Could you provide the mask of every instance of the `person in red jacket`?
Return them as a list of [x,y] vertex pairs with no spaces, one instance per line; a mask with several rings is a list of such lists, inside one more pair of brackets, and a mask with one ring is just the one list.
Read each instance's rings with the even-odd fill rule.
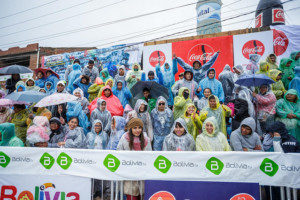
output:
[[[123,116],[123,107],[119,99],[114,95],[113,94],[112,89],[108,85],[103,88],[102,93],[100,98],[106,101],[107,102],[107,106],[106,106],[108,111],[110,112],[112,116]],[[99,99],[99,97],[95,99],[91,102],[91,103],[89,107],[90,113],[97,107],[97,99]]]

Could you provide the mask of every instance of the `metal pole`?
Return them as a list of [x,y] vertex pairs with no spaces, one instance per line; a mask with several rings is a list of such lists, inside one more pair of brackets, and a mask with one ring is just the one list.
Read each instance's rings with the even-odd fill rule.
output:
[[111,181],[111,198],[109,199],[113,200],[114,198],[114,194],[113,196],[114,190],[114,188],[113,181]]
[[283,186],[280,187],[281,200],[285,200],[285,191]]
[[118,200],[118,195],[119,197],[118,193],[119,195],[119,181],[116,181],[116,195],[115,199]]
[[101,184],[102,182],[101,187],[102,187],[101,194],[101,199],[103,200],[104,199],[104,195],[103,186],[104,182],[105,181],[101,180]]
[[297,189],[295,188],[293,188],[293,199],[295,200],[299,199],[297,197]]
[[287,193],[287,200],[291,200],[291,192],[289,187],[286,187]]
[[260,199],[262,199],[262,186],[259,186],[260,192]]
[[91,196],[91,200],[93,200],[93,196],[95,191],[94,190],[94,179],[91,179],[92,183],[92,188],[91,189],[92,191]]
[[270,190],[270,196],[271,200],[273,200],[272,195],[272,188],[273,187],[269,186]]
[[120,200],[123,200],[124,196],[123,185],[123,181],[121,181],[120,190]]

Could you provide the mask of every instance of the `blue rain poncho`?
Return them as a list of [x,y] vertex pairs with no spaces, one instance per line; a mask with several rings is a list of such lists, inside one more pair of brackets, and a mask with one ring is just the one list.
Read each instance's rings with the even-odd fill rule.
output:
[[66,125],[66,133],[65,140],[64,138],[65,143],[64,147],[67,148],[80,148],[84,149],[86,148],[86,144],[85,141],[86,141],[84,132],[82,128],[81,127],[77,127],[71,131],[68,125]]
[[[180,118],[178,118],[174,123],[171,130],[170,134],[167,135],[163,143],[163,151],[195,151],[195,142],[193,136],[189,133],[184,119]],[[186,133],[185,133],[181,136],[177,136],[174,132],[176,125],[176,123],[180,123],[184,128]]]
[[118,145],[119,141],[125,132],[125,128],[126,122],[125,118],[119,116],[115,116],[111,118],[115,120],[115,128],[112,127],[110,135],[109,140],[107,147],[107,149],[112,150],[116,150]]
[[41,88],[44,88],[45,86],[46,79],[45,78],[42,78],[35,80],[35,85]]
[[89,102],[88,100],[85,96],[84,98],[83,91],[79,88],[78,88],[73,91],[73,95],[76,95],[74,94],[78,92],[79,94],[80,92],[80,98],[77,99],[77,101],[81,103],[82,108],[83,112],[87,115],[89,114],[89,108],[88,110]]
[[[54,86],[52,82],[51,81],[47,81],[45,84],[45,87],[44,88],[46,92],[46,94],[49,94],[50,95],[54,93]],[[51,84],[51,87],[49,89],[47,88],[47,84]]]
[[231,73],[231,69],[229,65],[226,65],[223,70],[219,75],[218,78],[220,82],[221,82],[225,97],[225,101],[223,102],[228,103],[232,98],[233,90],[235,86],[233,78],[234,75],[232,71]]
[[[199,151],[231,151],[231,149],[226,138],[223,133],[219,132],[219,131],[216,120],[214,117],[209,117],[204,121],[202,129],[202,134],[198,135],[196,139],[196,150]],[[207,123],[211,123],[213,126],[213,131],[211,134],[207,132],[206,128],[205,128]]]
[[[168,90],[169,97],[168,100],[168,105],[172,106],[174,104],[174,100],[172,90],[172,86],[174,85],[175,81],[175,76],[178,71],[177,63],[177,59],[173,59],[173,64],[172,68],[170,67],[168,63],[165,63],[164,67],[164,71],[161,71],[160,67],[158,64],[155,69],[156,69],[156,73],[157,75],[162,77],[163,86],[167,88]],[[167,70],[167,68],[166,66],[169,66]]]
[[200,81],[199,85],[202,89],[200,93],[197,93],[199,98],[202,98],[204,96],[203,92],[205,88],[210,88],[212,92],[212,94],[218,97],[220,101],[220,102],[224,102],[225,99],[224,94],[223,88],[221,82],[216,79],[215,76],[211,80],[208,76],[208,75],[210,71],[214,71],[214,74],[216,74],[215,69],[212,68],[207,71],[207,77]]
[[[184,69],[185,70],[192,70],[192,71],[194,75],[194,79],[198,85],[200,81],[205,77],[207,70],[211,68],[214,64],[217,58],[218,58],[219,52],[216,52],[207,63],[206,63],[201,66],[201,62],[198,60],[196,60],[193,62],[193,66],[191,66],[183,61],[184,60],[178,57],[177,58],[178,64],[182,66]],[[194,69],[193,67],[196,62],[198,62],[199,63],[201,67],[198,69]]]
[[300,94],[300,66],[296,66],[294,70],[295,72],[295,76],[289,84],[289,89],[293,89],[297,90],[298,94]]
[[[157,98],[156,107],[152,110],[151,114],[151,118],[152,122],[154,139],[153,140],[153,150],[157,151],[161,151],[162,149],[163,142],[166,136],[170,133],[172,125],[173,125],[173,113],[168,107],[166,99],[161,96]],[[165,106],[164,111],[159,111],[158,108],[160,102],[164,102]]]
[[83,91],[84,95],[84,97],[88,99],[89,97],[88,89],[90,89],[88,88],[92,85],[88,80],[87,84],[84,84],[80,81],[84,78],[82,77],[83,78],[78,77],[73,83],[73,88],[76,89],[74,88],[79,88]]
[[73,69],[69,75],[68,76],[68,81],[69,79],[67,89],[70,93],[73,93],[73,91],[75,88],[74,89],[73,84],[77,78],[81,75],[81,66],[79,64],[75,64],[71,67],[73,67]]
[[68,122],[71,117],[77,117],[79,121],[79,126],[83,128],[85,134],[87,134],[89,131],[90,124],[86,115],[83,111],[82,108],[81,103],[76,101],[77,102],[68,102],[67,107],[67,114],[66,112]]
[[94,121],[97,119],[101,120],[103,128],[104,131],[108,134],[110,134],[111,130],[111,114],[107,109],[106,107],[104,111],[101,111],[100,109],[102,102],[106,102],[106,106],[107,104],[108,103],[104,100],[99,98],[97,101],[97,108],[92,111],[90,119],[92,125],[93,123],[94,125]]
[[[118,71],[115,77],[114,78],[114,86],[116,86],[118,81],[122,81],[124,86],[125,87],[126,87],[126,83],[125,79],[127,71],[126,70],[125,66],[123,65],[122,65],[118,67]],[[120,75],[120,69],[123,69],[124,73],[124,75]]]
[[113,94],[119,99],[123,107],[124,109],[126,105],[130,103],[129,102],[132,97],[132,95],[130,91],[127,87],[124,86],[124,82],[120,80],[119,79],[118,83],[122,83],[122,89],[120,90],[117,89],[117,83],[112,89]]
[[114,78],[118,71],[118,69],[115,62],[113,61],[111,61],[107,63],[104,65],[104,68],[107,68],[110,76],[113,78]]
[[59,80],[54,74],[51,74],[51,75],[47,77],[46,82],[50,82],[48,81],[52,82],[53,85],[58,85],[56,84],[60,81]]
[[[97,119],[98,120],[95,120],[92,126],[91,132],[89,132],[86,136],[86,144],[88,149],[101,149],[103,150],[107,148],[108,139],[108,135],[107,134],[103,129],[102,123],[101,120]],[[101,125],[101,131],[98,133],[95,132],[95,125],[98,123],[102,124]]]
[[22,88],[22,91],[26,91],[26,87],[24,85],[20,84],[21,85],[16,86],[16,92],[18,92],[19,88]]
[[[141,81],[153,81],[161,85],[163,85],[162,73],[161,75],[161,73],[156,75],[158,76],[156,78],[155,74],[154,75],[154,79],[150,80],[149,78],[146,78],[146,75],[144,71],[142,74]],[[154,73],[153,71],[152,72]],[[149,75],[149,72],[148,73]]]

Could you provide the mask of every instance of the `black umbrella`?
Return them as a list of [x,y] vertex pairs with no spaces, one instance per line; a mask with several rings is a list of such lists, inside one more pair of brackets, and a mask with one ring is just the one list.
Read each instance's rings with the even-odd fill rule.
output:
[[0,74],[4,74],[8,75],[15,74],[32,73],[33,73],[33,71],[27,67],[19,65],[11,65],[0,69]]
[[134,106],[136,101],[139,99],[141,99],[143,96],[143,92],[144,88],[148,88],[150,90],[150,94],[152,98],[157,98],[160,96],[162,96],[167,99],[169,98],[168,89],[154,81],[140,81],[136,83],[130,90],[133,97],[131,101],[131,105]]

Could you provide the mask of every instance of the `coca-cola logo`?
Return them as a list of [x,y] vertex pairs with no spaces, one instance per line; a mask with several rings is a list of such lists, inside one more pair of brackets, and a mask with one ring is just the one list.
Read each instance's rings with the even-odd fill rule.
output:
[[252,54],[258,54],[262,56],[263,55],[265,51],[265,47],[263,43],[261,41],[257,40],[251,40],[247,42],[243,45],[242,50],[242,52],[243,56],[247,59],[249,59],[249,55]]
[[274,29],[273,32],[273,38],[274,52],[276,56],[280,56],[280,55],[284,54],[288,47],[289,43],[289,41],[285,33],[279,30]]
[[283,9],[278,9],[278,8],[276,9],[272,9],[272,23],[285,23],[285,18]]
[[159,63],[161,66],[165,63],[166,59],[166,58],[165,54],[161,51],[157,50],[157,51],[152,52],[149,58],[149,63],[152,65],[150,66],[157,67],[155,66]]
[[230,200],[255,200],[255,198],[249,194],[245,193],[242,193],[238,194],[232,197]]
[[213,48],[210,46],[206,44],[200,44],[193,46],[189,51],[187,57],[188,62],[191,66],[193,63],[193,62],[197,60],[201,62],[201,64],[203,64],[207,62],[211,59],[214,54],[215,53]]
[[263,23],[263,13],[262,13],[258,15],[255,20],[255,27],[257,28],[262,27]]
[[150,197],[149,200],[176,200],[176,199],[173,195],[173,194],[167,191],[160,191],[158,192],[157,192]]

